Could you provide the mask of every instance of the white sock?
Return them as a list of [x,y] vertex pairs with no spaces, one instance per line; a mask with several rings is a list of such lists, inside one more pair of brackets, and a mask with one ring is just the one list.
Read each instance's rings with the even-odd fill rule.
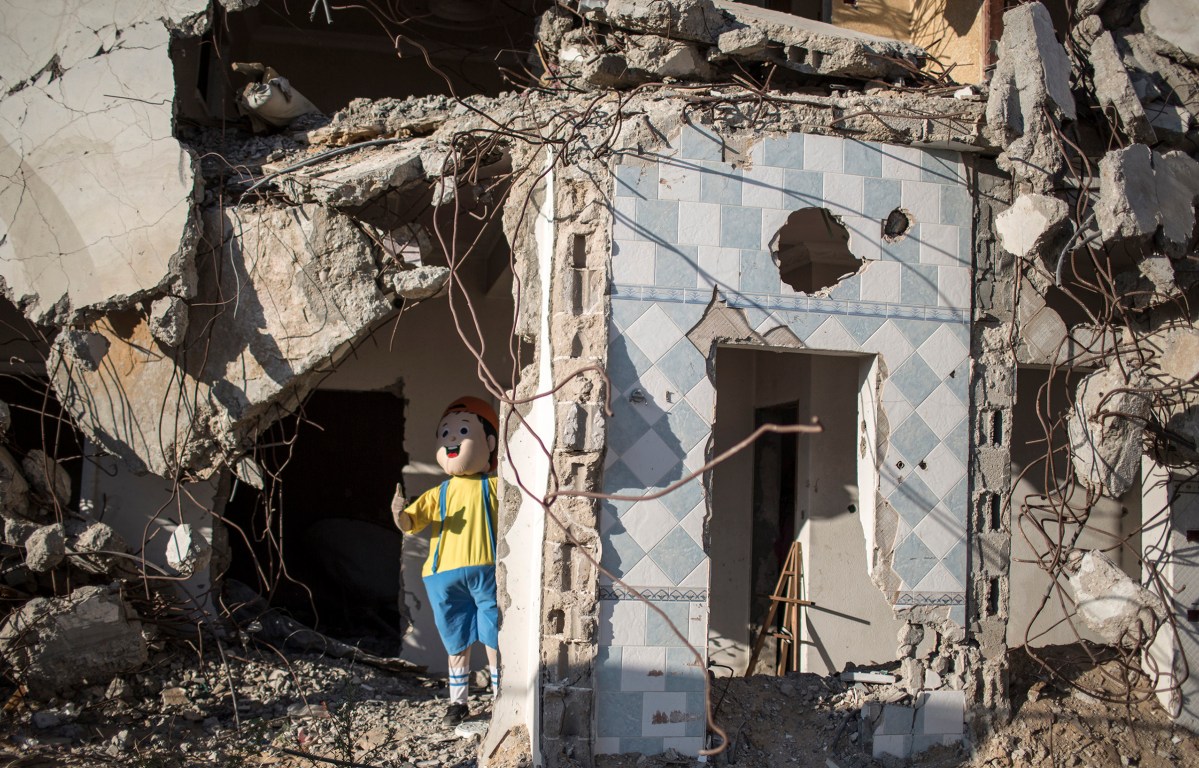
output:
[[448,671],[449,689],[449,700],[451,704],[466,704],[468,695],[468,686],[470,671],[469,666],[464,666],[459,668],[450,667]]
[[498,666],[490,666],[490,678],[492,697],[498,695],[498,690],[500,678],[500,671]]

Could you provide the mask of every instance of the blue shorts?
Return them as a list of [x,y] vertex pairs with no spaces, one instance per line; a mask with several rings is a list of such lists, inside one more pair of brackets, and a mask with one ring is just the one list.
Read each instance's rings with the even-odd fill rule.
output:
[[425,576],[424,581],[437,628],[448,655],[455,655],[466,650],[477,641],[491,648],[498,648],[498,620],[497,591],[494,565],[478,566],[468,566]]

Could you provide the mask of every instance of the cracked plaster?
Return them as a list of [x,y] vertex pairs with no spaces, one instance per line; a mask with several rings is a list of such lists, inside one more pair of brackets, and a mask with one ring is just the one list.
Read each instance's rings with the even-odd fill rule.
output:
[[207,9],[207,2],[194,1],[173,3],[125,2],[114,5],[80,2],[7,3],[0,13],[0,84],[7,92],[0,104],[0,262],[4,293],[37,322],[68,321],[88,308],[120,305],[171,283],[182,271],[180,260],[191,255],[197,234],[192,204],[195,191],[194,160],[171,134],[175,85],[169,56],[170,22],[188,24]]

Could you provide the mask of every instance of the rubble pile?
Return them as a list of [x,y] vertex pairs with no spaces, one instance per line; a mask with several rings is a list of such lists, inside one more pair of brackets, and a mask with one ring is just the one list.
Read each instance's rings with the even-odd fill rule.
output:
[[[180,766],[225,765],[309,766],[322,759],[358,765],[422,768],[474,766],[478,742],[440,724],[445,708],[444,681],[387,672],[317,655],[282,655],[236,644],[207,648],[201,656],[185,645],[154,640],[148,646],[148,664],[140,671],[121,674],[102,684],[91,684],[70,696],[39,700],[12,698],[7,709],[9,716],[0,729],[0,758],[57,759],[64,765],[86,767],[118,764]],[[473,721],[486,721],[490,707],[490,692],[476,687],[469,698]]]

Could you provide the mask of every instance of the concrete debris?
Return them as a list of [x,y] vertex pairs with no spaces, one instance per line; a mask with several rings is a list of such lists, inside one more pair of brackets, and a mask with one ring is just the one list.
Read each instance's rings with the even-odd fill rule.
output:
[[1135,369],[1126,377],[1117,365],[1089,375],[1078,384],[1073,408],[1068,418],[1068,432],[1075,475],[1080,483],[1115,497],[1121,496],[1137,481],[1140,471],[1143,431],[1150,414],[1150,399],[1136,390],[1145,385],[1144,375]]
[[1158,37],[1172,45],[1189,57],[1192,66],[1199,66],[1199,32],[1197,28],[1195,16],[1196,10],[1194,3],[1177,0],[1146,0],[1141,10],[1140,18],[1145,31]]
[[172,134],[176,84],[169,49],[172,35],[162,18],[182,19],[205,12],[207,0],[182,0],[151,6],[132,4],[108,11],[84,9],[78,0],[60,5],[61,18],[79,22],[45,25],[47,7],[6,8],[5,25],[9,30],[38,29],[49,33],[23,34],[20,50],[0,61],[0,79],[5,85],[0,101],[0,146],[11,148],[0,160],[0,219],[7,229],[0,241],[0,278],[4,295],[39,324],[65,323],[146,297],[169,286],[179,273],[180,263],[193,253],[198,233],[192,208],[195,180],[192,157]]
[[6,402],[0,400],[0,438],[3,438],[8,432],[12,423],[12,418],[9,406]]
[[111,526],[102,522],[81,522],[68,527],[69,540],[68,545],[72,565],[92,574],[111,578],[137,576],[141,574],[137,561],[127,556],[132,550],[117,531]]
[[66,542],[64,526],[60,523],[40,527],[29,536],[25,542],[26,551],[25,558],[25,565],[34,572],[45,572],[52,569],[62,562],[66,555]]
[[212,556],[212,546],[191,524],[182,524],[175,527],[171,534],[166,547],[166,558],[169,566],[185,576],[207,568]]
[[1034,191],[1048,193],[1064,166],[1064,161],[1052,136],[1053,122],[1076,119],[1074,100],[1069,88],[1071,67],[1065,50],[1055,37],[1050,14],[1040,2],[1020,4],[1004,14],[998,62],[992,77],[986,111],[987,126],[997,145],[1004,148],[998,160],[1001,167],[1032,185]]
[[1025,260],[1048,255],[1050,247],[1063,245],[1061,236],[1068,228],[1069,208],[1066,202],[1055,197],[1037,194],[1023,194],[1018,197],[1012,206],[995,218],[995,229],[1004,250]]
[[87,685],[106,685],[114,676],[138,669],[147,659],[147,645],[134,609],[117,594],[102,586],[80,587],[62,598],[34,598],[10,615],[0,627],[0,654],[33,697],[40,698],[66,693]]
[[150,331],[154,338],[169,347],[175,347],[182,343],[186,337],[188,322],[188,307],[184,300],[175,296],[169,296],[157,300],[151,305],[149,323]]
[[393,285],[398,295],[406,300],[421,300],[434,297],[443,291],[450,277],[450,270],[446,267],[428,265],[399,271],[393,275]]
[[13,515],[24,515],[28,513],[29,507],[29,485],[21,471],[20,467],[13,456],[4,448],[0,446],[0,515],[7,518]]
[[315,105],[291,86],[290,82],[271,67],[258,63],[233,62],[232,67],[233,71],[252,79],[238,95],[238,108],[240,113],[249,118],[254,132],[260,133],[270,129],[285,128],[301,116],[319,112]]
[[[376,284],[375,248],[370,238],[350,219],[316,205],[285,208],[243,206],[208,212],[204,250],[198,260],[199,279],[184,349],[205,347],[205,356],[189,355],[156,346],[145,318],[131,317],[128,324],[105,318],[89,329],[107,340],[106,365],[98,367],[99,360],[80,359],[77,348],[55,341],[49,366],[61,403],[90,438],[137,469],[169,478],[185,468],[205,477],[246,450],[259,429],[312,388],[318,372],[337,362],[354,339],[393,308]],[[137,399],[120,395],[137,391]]]
[[54,458],[50,457],[40,449],[34,449],[28,453],[22,463],[22,467],[32,489],[48,503],[56,503],[64,507],[71,499],[71,479],[69,475]]
[[30,536],[41,527],[38,523],[19,517],[4,517],[3,537],[5,543],[15,547],[23,547]]
[[1089,57],[1094,73],[1093,79],[1096,95],[1100,105],[1114,110],[1126,135],[1135,142],[1153,145],[1157,138],[1114,42],[1111,32],[1104,31],[1091,44]]
[[1177,259],[1194,247],[1195,221],[1195,205],[1199,197],[1199,163],[1179,150],[1161,154],[1140,143],[1126,148],[1107,153],[1100,161],[1100,180],[1099,199],[1095,207],[1096,219],[1105,243],[1143,245],[1150,243],[1168,256]]
[[[348,154],[286,173],[275,182],[294,199],[349,211],[360,208],[390,192],[414,189],[426,190],[425,170],[421,158],[421,148],[405,145],[378,148],[374,151]],[[283,170],[270,164],[262,166],[265,173],[271,173]]]
[[1181,384],[1192,383],[1199,375],[1199,330],[1191,327],[1181,327],[1168,329],[1151,337],[1150,342],[1160,351],[1156,362],[1157,369]]
[[1084,553],[1075,552],[1071,563],[1077,570],[1068,578],[1079,613],[1089,627],[1109,643],[1130,649],[1147,647],[1169,615],[1168,609],[1160,597],[1141,586],[1126,574],[1105,554],[1097,549]]
[[[643,79],[622,74],[622,68],[640,70],[646,76],[710,79],[709,69],[701,63],[703,57],[717,65],[732,59],[770,62],[799,74],[862,78],[906,78],[917,72],[927,53],[914,45],[853,31],[785,13],[719,0],[688,0],[666,3],[649,0],[611,0],[584,10],[585,17],[620,30],[667,41],[668,45],[638,40],[631,51],[605,52],[579,44],[580,38],[562,34],[559,61],[567,68],[582,66],[593,87],[625,87]],[[655,65],[651,58],[659,50],[667,58]],[[557,23],[551,27],[550,36],[558,32]]]

